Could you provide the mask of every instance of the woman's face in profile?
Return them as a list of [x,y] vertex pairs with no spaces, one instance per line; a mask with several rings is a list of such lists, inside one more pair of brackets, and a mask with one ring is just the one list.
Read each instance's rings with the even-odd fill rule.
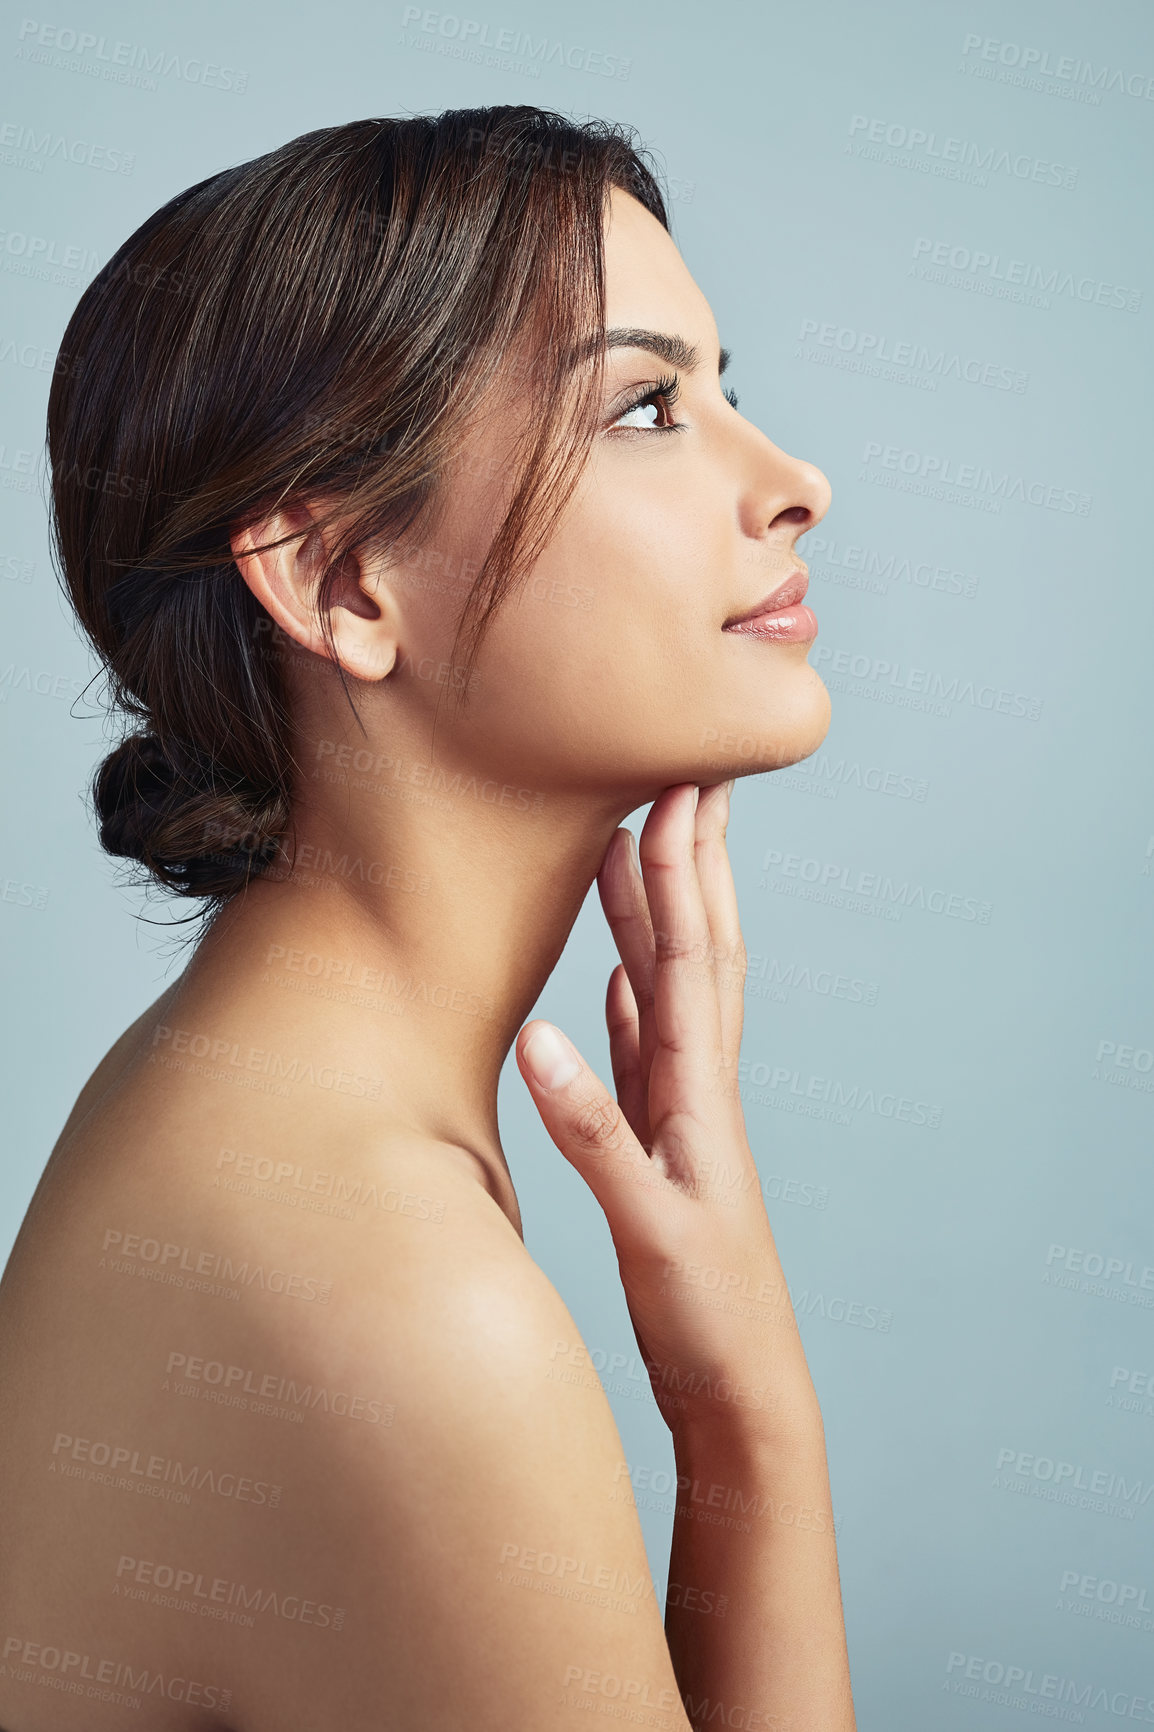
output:
[[[532,573],[503,600],[481,644],[467,707],[450,729],[471,758],[501,763],[503,777],[540,790],[609,790],[714,780],[797,761],[819,747],[829,726],[829,693],[807,659],[815,629],[803,616],[785,641],[726,629],[801,569],[793,544],[825,513],[831,492],[821,471],[781,451],[731,404],[719,376],[719,338],[713,315],[670,236],[637,200],[614,188],[605,236],[606,329],[674,336],[697,351],[697,366],[674,364],[638,346],[611,346],[606,357],[602,422],[580,482]],[[525,411],[514,388],[475,427],[449,487],[449,502],[420,561],[429,570],[476,573],[508,499],[501,461]],[[449,657],[455,618],[437,587],[407,583],[402,569],[395,588],[410,656]],[[652,394],[661,379],[676,380],[676,400]],[[425,680],[430,708],[438,691]]]

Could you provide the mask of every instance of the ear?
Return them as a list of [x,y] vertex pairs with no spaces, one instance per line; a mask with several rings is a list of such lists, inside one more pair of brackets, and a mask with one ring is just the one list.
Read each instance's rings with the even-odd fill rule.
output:
[[[316,510],[305,502],[284,508],[248,525],[230,540],[240,575],[263,608],[291,639],[325,660],[333,660],[313,607],[325,558],[335,544],[335,524],[323,531],[316,525]],[[362,551],[345,555],[332,595],[330,619],[337,660],[354,678],[370,681],[383,680],[397,663],[401,622],[395,596],[385,581],[384,565],[368,560]],[[282,544],[264,551],[252,551],[276,540]]]

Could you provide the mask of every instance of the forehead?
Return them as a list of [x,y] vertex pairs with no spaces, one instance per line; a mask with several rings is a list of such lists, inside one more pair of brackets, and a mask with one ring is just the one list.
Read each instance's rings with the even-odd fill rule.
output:
[[692,341],[716,343],[716,327],[707,301],[694,281],[672,237],[641,203],[620,188],[612,187],[607,215],[605,233],[606,326],[645,327],[678,332]]

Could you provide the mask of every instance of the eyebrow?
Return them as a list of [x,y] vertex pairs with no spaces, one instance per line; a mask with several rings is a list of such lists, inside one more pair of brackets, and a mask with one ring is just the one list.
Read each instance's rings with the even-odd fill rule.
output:
[[[606,331],[605,348],[610,349],[620,347],[641,348],[656,355],[671,365],[688,372],[698,367],[701,359],[698,349],[678,335],[637,328],[615,327]],[[722,347],[719,356],[718,375],[724,374],[731,360],[730,351]]]

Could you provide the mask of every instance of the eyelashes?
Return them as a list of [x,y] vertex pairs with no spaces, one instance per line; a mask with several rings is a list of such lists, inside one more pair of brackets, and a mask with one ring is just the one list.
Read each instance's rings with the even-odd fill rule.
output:
[[[680,397],[680,383],[676,374],[661,375],[654,383],[647,386],[619,410],[614,421],[614,425],[626,416],[653,403],[661,403],[667,415]],[[683,423],[668,421],[664,423],[642,428],[618,429],[622,431],[665,432],[679,430]],[[724,388],[723,394],[732,407],[738,407],[738,396],[732,388]]]
[[[680,396],[680,384],[676,374],[661,375],[656,382],[646,387],[623,407],[615,419],[615,423],[639,409],[654,403],[662,404],[667,415]],[[626,431],[651,431],[662,432],[674,430],[680,423],[668,423],[647,428],[622,429]]]

